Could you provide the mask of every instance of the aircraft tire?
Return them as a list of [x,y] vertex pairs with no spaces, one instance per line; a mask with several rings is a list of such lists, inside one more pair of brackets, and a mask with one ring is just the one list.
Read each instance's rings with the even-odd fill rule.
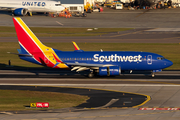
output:
[[155,76],[154,72],[153,74],[152,72],[151,77],[154,78]]
[[94,74],[93,73],[89,73],[88,76],[90,78],[94,77]]

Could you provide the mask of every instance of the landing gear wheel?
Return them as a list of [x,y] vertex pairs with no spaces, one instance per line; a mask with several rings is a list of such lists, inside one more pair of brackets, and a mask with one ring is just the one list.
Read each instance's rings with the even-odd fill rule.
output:
[[153,73],[151,75],[153,79],[155,76],[155,74]]
[[94,77],[94,74],[93,73],[89,73],[88,76],[90,78]]

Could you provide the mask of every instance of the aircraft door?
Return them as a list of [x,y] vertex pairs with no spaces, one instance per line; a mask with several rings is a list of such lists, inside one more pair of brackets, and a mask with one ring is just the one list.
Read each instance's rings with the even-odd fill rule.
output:
[[152,55],[148,55],[147,58],[147,64],[150,65],[152,64]]

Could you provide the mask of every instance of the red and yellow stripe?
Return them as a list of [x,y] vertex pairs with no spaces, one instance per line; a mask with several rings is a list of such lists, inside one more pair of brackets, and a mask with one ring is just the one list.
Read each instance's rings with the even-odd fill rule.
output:
[[75,48],[75,50],[80,50],[80,49],[77,44],[73,41],[72,41]]
[[22,20],[22,19],[18,17],[14,17],[16,18],[13,18],[14,23],[18,39],[19,42],[23,48],[25,48],[29,54],[33,55],[34,59],[40,63],[47,65],[48,67],[52,67],[58,62],[60,62],[60,64],[54,68],[68,68],[68,66],[63,63],[62,62],[52,48],[46,46],[42,44],[39,40],[29,28]]

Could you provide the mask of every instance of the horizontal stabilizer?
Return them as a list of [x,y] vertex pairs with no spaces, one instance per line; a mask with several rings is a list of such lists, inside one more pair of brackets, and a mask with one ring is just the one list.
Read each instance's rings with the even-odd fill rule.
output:
[[21,56],[33,57],[33,56],[28,54],[24,54],[14,53],[8,52],[6,53],[13,54]]

